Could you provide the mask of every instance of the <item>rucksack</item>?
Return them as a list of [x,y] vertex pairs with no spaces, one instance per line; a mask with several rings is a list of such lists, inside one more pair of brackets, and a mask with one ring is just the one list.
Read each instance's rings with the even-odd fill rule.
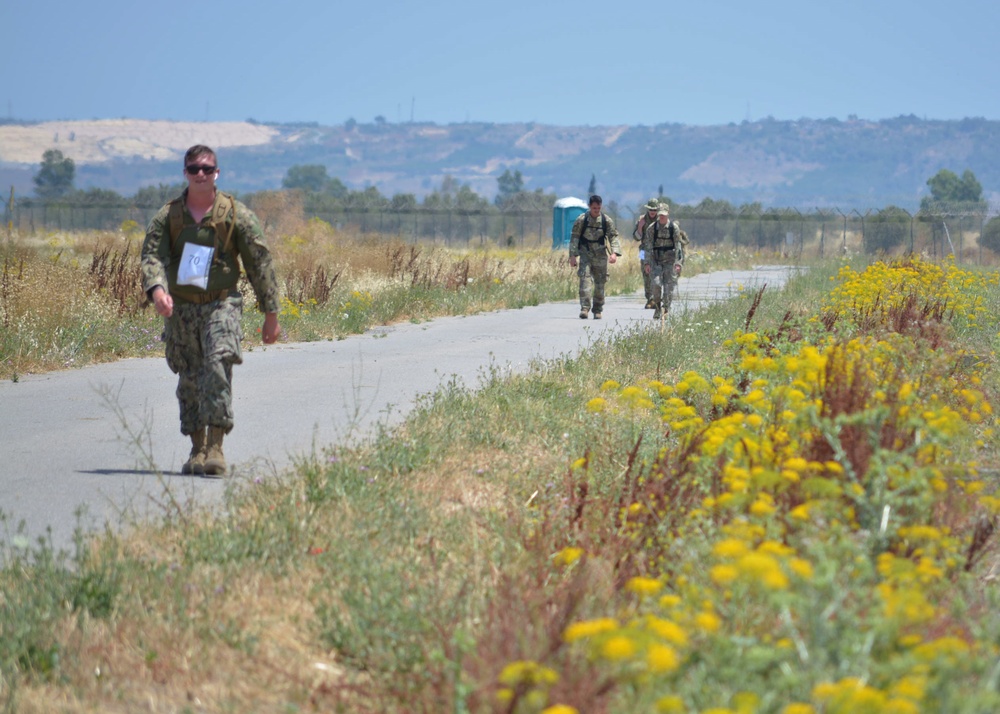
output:
[[[668,237],[670,241],[670,245],[666,247],[659,247],[660,250],[666,249],[668,250],[672,250],[676,247],[675,224],[673,221],[668,221]],[[654,250],[657,249],[656,242],[659,238],[659,228],[661,224],[657,221],[654,225],[654,242],[653,244]]]
[[579,236],[581,241],[582,240],[589,243],[599,242],[603,242],[606,240],[607,232],[607,217],[602,211],[601,215],[601,230],[602,234],[600,239],[595,241],[588,240],[585,236],[586,234],[587,224],[589,217],[589,211],[583,214],[583,222]]
[[[238,262],[238,252],[234,243],[231,239],[235,226],[235,199],[229,194],[220,191],[215,202],[209,224],[213,228],[215,239],[216,256],[214,260],[218,260],[218,242],[220,233],[224,235],[221,249],[231,251],[234,261]],[[184,226],[183,205],[183,197],[178,197],[169,203],[169,227],[172,252],[176,252],[176,242]]]

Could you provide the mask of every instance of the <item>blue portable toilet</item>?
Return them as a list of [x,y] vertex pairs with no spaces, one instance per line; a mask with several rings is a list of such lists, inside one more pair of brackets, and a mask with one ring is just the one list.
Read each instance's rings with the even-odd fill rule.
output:
[[573,197],[565,197],[557,200],[554,205],[553,212],[553,228],[552,232],[553,242],[553,249],[562,249],[568,247],[571,239],[572,228],[576,219],[588,210],[588,204],[580,199]]

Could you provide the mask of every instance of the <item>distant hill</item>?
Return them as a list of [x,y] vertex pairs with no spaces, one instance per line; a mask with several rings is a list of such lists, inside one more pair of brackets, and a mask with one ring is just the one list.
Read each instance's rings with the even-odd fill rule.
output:
[[696,203],[706,197],[738,204],[759,201],[766,206],[872,208],[894,204],[912,211],[927,192],[926,180],[943,168],[974,171],[992,202],[1000,201],[1000,121],[980,119],[941,121],[908,116],[878,121],[828,119],[788,121],[770,119],[717,126],[553,126],[530,123],[465,123],[441,125],[425,123],[268,124],[249,122],[191,122],[108,120],[0,124],[0,180],[23,196],[32,193],[32,179],[45,149],[58,148],[77,163],[77,188],[104,187],[129,196],[144,185],[180,182],[183,151],[194,142],[216,147],[223,168],[222,185],[239,193],[278,188],[290,165],[320,164],[351,188],[377,187],[382,194],[414,193],[419,199],[450,175],[488,198],[496,194],[496,179],[505,169],[520,170],[527,189],[583,197],[593,175],[599,192],[623,205],[639,204],[660,190],[680,203]]

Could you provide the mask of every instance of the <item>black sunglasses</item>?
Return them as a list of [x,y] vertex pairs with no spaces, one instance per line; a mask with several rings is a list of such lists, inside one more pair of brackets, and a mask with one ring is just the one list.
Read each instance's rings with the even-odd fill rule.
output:
[[185,168],[186,172],[191,175],[196,175],[200,172],[206,175],[212,174],[217,170],[217,166],[209,165],[187,165]]

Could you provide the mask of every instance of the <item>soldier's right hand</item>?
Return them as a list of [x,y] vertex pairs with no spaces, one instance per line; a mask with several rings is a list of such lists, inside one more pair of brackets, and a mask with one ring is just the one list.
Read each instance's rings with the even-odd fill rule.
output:
[[173,305],[172,296],[160,286],[154,288],[152,294],[154,307],[157,313],[164,317],[168,318],[172,315]]

